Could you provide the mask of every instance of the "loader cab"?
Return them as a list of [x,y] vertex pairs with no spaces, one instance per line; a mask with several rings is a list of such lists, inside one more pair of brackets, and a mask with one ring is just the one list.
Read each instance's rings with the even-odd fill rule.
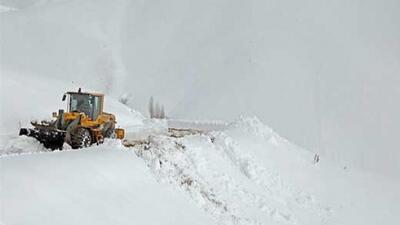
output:
[[75,92],[68,92],[67,94],[63,96],[63,100],[65,100],[68,95],[68,112],[81,112],[86,114],[92,121],[96,120],[99,115],[102,114],[103,108],[103,101],[104,95],[100,94],[91,93]]

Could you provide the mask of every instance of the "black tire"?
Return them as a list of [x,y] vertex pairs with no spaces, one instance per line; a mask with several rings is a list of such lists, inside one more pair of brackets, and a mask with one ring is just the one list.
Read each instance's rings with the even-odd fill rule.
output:
[[74,149],[76,149],[88,147],[92,144],[92,138],[91,134],[89,130],[81,127],[78,127],[70,134],[71,138],[71,147]]
[[115,138],[115,126],[113,123],[109,128],[105,130],[103,134],[104,138]]

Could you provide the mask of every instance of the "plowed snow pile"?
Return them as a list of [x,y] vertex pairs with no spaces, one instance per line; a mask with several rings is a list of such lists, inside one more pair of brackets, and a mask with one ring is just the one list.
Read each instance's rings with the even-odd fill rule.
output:
[[[151,136],[147,144],[135,148],[136,154],[145,160],[153,173],[161,183],[172,184],[187,193],[196,203],[200,207],[213,216],[219,224],[351,224],[374,224],[384,221],[388,224],[392,224],[400,219],[396,212],[399,208],[395,200],[400,196],[396,189],[400,185],[379,180],[379,184],[374,183],[380,178],[345,169],[339,168],[326,162],[313,163],[313,154],[291,144],[264,125],[256,118],[241,118],[231,124],[227,132],[212,132],[207,134],[188,136],[181,138],[173,138],[165,136]],[[373,195],[377,192],[381,192],[381,196]]]

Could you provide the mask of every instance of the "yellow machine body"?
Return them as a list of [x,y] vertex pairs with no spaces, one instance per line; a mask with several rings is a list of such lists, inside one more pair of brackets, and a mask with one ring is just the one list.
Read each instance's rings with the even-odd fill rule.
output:
[[[104,104],[104,94],[98,93],[92,93],[88,92],[84,93],[77,91],[79,92],[66,92],[70,95],[86,95],[95,97],[99,99],[99,113],[96,118],[92,118],[89,114],[88,116],[85,112],[76,111],[72,111],[72,106],[71,97],[69,97],[68,104],[68,112],[64,113],[64,122],[76,120],[78,118],[80,118],[80,126],[87,129],[91,130],[91,132],[95,142],[101,142],[104,137],[103,132],[102,132],[104,124],[111,122],[113,124],[117,123],[115,115],[109,113],[103,112]],[[119,139],[123,139],[125,133],[123,129],[119,128],[115,128],[115,138]]]
[[41,123],[31,122],[35,129],[27,128],[21,128],[20,135],[25,135],[33,137],[37,139],[47,147],[53,149],[62,149],[63,143],[66,142],[74,148],[78,148],[87,147],[94,143],[102,143],[105,138],[112,138],[123,139],[125,132],[122,128],[116,128],[116,123],[117,123],[115,115],[103,111],[104,101],[104,94],[97,93],[81,92],[81,88],[77,92],[69,92],[65,93],[62,100],[65,101],[68,96],[67,105],[67,110],[65,111],[61,109],[57,112],[53,112],[53,116],[55,119],[51,121],[42,121]]

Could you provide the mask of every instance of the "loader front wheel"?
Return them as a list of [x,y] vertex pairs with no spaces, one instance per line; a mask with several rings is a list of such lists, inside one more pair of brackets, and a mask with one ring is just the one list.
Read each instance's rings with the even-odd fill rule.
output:
[[88,147],[92,144],[92,137],[89,130],[81,127],[78,127],[70,134],[71,138],[71,147],[74,149],[76,149]]
[[107,138],[111,138],[111,139],[115,138],[115,125],[113,124],[111,124],[108,129],[107,128],[104,132],[104,137]]

